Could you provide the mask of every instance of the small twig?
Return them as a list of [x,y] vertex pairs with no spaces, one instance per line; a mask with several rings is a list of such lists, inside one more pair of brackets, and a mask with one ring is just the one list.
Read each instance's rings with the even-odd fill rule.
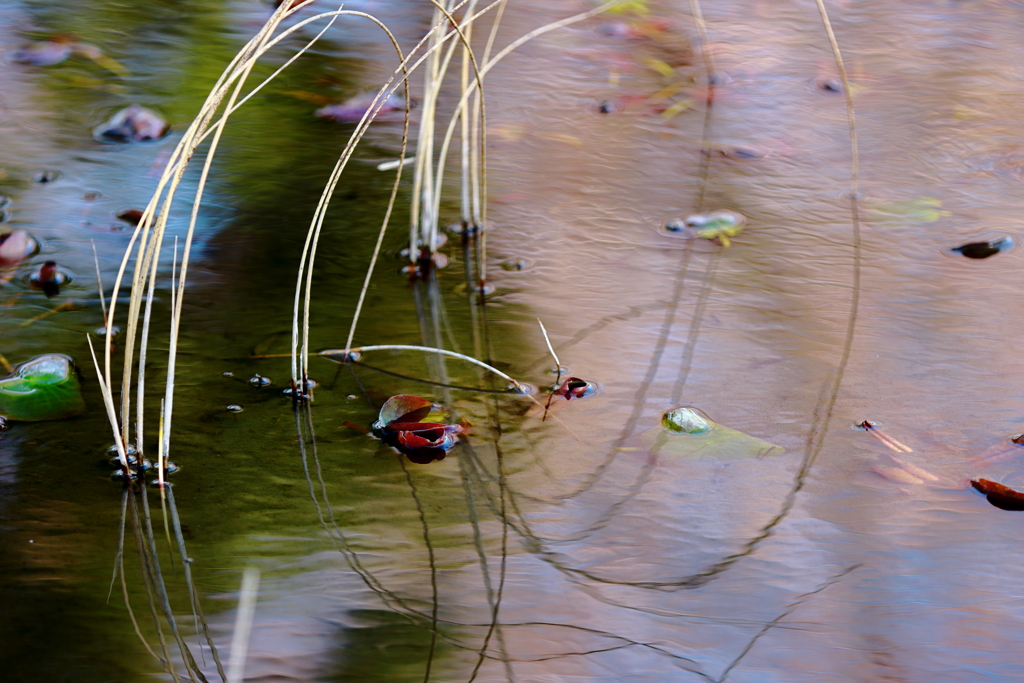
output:
[[0,353],[0,365],[2,365],[8,373],[14,373],[15,369],[9,361]]
[[[550,353],[555,362],[556,368],[556,387],[560,385],[561,370],[562,368],[560,361],[551,343],[545,327],[539,317],[537,320]],[[544,408],[544,414],[542,418],[542,422],[546,420],[554,394],[550,393]]]

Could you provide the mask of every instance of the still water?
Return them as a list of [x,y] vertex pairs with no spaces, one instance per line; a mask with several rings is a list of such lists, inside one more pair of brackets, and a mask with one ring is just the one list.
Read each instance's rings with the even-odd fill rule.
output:
[[[1021,316],[1019,250],[973,260],[949,250],[964,243],[1022,237],[1022,5],[1010,2],[840,2],[827,4],[850,76],[860,142],[860,285],[850,211],[851,150],[843,86],[814,2],[707,2],[704,13],[718,78],[706,127],[707,76],[688,6],[668,2],[589,19],[527,43],[487,76],[489,218],[486,263],[493,290],[481,307],[466,277],[476,268],[474,240],[448,239],[449,267],[419,283],[399,274],[410,187],[405,183],[355,344],[419,344],[465,352],[543,390],[557,381],[538,317],[567,373],[595,383],[593,397],[555,401],[544,421],[534,403],[461,361],[377,351],[348,366],[314,357],[315,402],[297,413],[285,395],[297,259],[321,189],[352,128],[314,113],[376,87],[393,69],[393,52],[380,30],[347,19],[235,115],[211,175],[186,296],[176,395],[173,490],[193,582],[220,659],[228,662],[243,569],[261,570],[245,674],[251,681],[1011,681],[1023,679],[1020,514],[994,508],[968,484],[979,477],[1024,489],[1022,462],[1009,441],[1024,421],[1014,323]],[[42,246],[0,289],[0,352],[13,366],[49,352],[77,359],[89,412],[60,422],[15,423],[0,439],[0,677],[9,681],[171,681],[157,657],[162,633],[177,676],[189,678],[164,616],[157,632],[134,528],[125,530],[123,577],[112,582],[125,500],[108,459],[111,437],[85,338],[103,324],[92,247],[108,294],[132,230],[117,213],[144,207],[175,143],[227,62],[272,11],[257,2],[10,2],[0,4],[0,193],[10,198],[3,231],[27,230]],[[332,202],[314,276],[312,342],[316,349],[342,347],[392,181],[375,166],[397,154],[402,126],[392,119],[375,123]],[[470,430],[444,461],[417,466],[363,433],[387,397],[405,392],[438,401]],[[199,673],[219,681],[214,655],[201,631],[158,489],[147,498],[167,599]],[[95,141],[92,129],[133,102],[158,110],[172,126],[164,140],[120,145]],[[496,45],[594,5],[526,0],[508,3]],[[428,2],[363,0],[345,7],[378,15],[408,47],[430,26]],[[665,222],[722,208],[748,219],[730,247],[662,229]],[[729,438],[696,443],[659,427],[665,410],[695,405]],[[16,63],[9,55],[25,42],[56,37],[93,46],[49,67]],[[51,259],[73,277],[53,299],[29,287],[24,277]],[[264,78],[316,32],[308,27],[256,70]],[[188,209],[180,208],[169,229],[182,238]],[[156,320],[166,321],[170,292],[161,290]],[[877,421],[890,440],[851,427]],[[443,221],[459,219],[454,184]],[[152,343],[166,350],[167,323],[159,322]],[[846,344],[854,295],[860,297],[851,345]],[[159,377],[166,357],[156,352],[148,372]]]

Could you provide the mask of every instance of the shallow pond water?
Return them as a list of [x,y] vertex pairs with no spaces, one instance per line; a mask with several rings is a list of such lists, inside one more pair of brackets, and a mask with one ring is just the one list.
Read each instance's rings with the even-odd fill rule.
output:
[[[979,261],[949,251],[959,245],[1022,235],[1020,4],[923,2],[828,4],[853,85],[860,145],[860,281],[850,214],[851,153],[843,89],[815,3],[725,2],[704,7],[718,77],[711,117],[705,127],[706,76],[691,17],[677,5],[650,3],[651,15],[601,15],[531,41],[488,75],[489,209],[486,306],[474,294],[475,240],[448,239],[449,267],[415,284],[399,273],[410,187],[405,186],[355,343],[435,345],[488,360],[513,377],[545,389],[559,380],[536,318],[542,319],[566,376],[592,382],[594,395],[571,400],[555,395],[547,420],[534,403],[463,362],[405,352],[368,352],[354,365],[314,357],[315,402],[297,411],[287,395],[293,290],[298,259],[318,194],[352,127],[314,114],[377,86],[394,63],[386,39],[363,24],[344,22],[237,114],[212,172],[184,305],[171,458],[181,469],[171,479],[193,581],[221,660],[228,661],[243,569],[262,571],[245,674],[252,681],[1008,681],[1022,678],[1020,517],[990,505],[968,483],[981,477],[1022,489],[1024,470],[1009,437],[1021,432],[1022,396],[1013,322],[1018,318],[1021,252],[1011,248]],[[49,67],[3,62],[0,71],[0,194],[11,198],[2,230],[28,229],[42,246],[0,290],[0,353],[13,366],[47,352],[77,359],[89,412],[68,420],[12,424],[0,443],[0,667],[10,681],[171,680],[143,643],[161,653],[132,526],[125,533],[124,584],[112,582],[123,507],[142,504],[111,479],[111,437],[85,337],[103,324],[92,249],[108,294],[132,228],[116,214],[143,208],[178,137],[234,53],[270,14],[256,2],[208,2],[198,9],[158,0],[127,4],[97,1],[69,7],[45,0],[0,5],[0,48],[5,54],[31,39],[65,36],[99,49],[106,61],[77,54]],[[391,118],[375,124],[332,201],[313,282],[312,345],[342,348],[392,180],[375,166],[395,157],[402,125]],[[435,400],[470,429],[443,461],[416,466],[364,433],[385,399],[404,392]],[[164,529],[167,502],[152,489],[147,497],[168,601],[200,671],[218,681],[216,662],[196,623],[176,542]],[[136,101],[168,118],[172,132],[160,141],[121,145],[98,143],[92,129]],[[528,1],[509,3],[497,44],[593,5]],[[429,5],[365,0],[345,7],[377,14],[410,46],[428,26]],[[717,209],[747,218],[728,248],[663,226]],[[720,428],[697,449],[659,426],[667,410],[692,405]],[[52,299],[20,278],[51,259],[74,278]],[[154,347],[166,351],[168,291],[158,291]],[[185,681],[185,667],[165,623],[170,658]],[[159,377],[167,356],[155,352],[148,372]],[[851,345],[846,343],[854,294],[859,298]],[[169,225],[183,239],[187,207]],[[455,185],[444,221],[458,220]],[[257,76],[266,76],[285,59],[277,54]],[[868,419],[884,431],[852,429]]]

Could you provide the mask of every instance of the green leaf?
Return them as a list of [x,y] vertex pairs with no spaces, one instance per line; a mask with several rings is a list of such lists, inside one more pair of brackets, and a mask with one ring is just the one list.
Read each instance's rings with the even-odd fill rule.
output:
[[784,449],[768,442],[713,422],[697,409],[685,407],[668,411],[663,418],[662,426],[641,434],[641,440],[645,448],[657,455],[685,459],[762,457],[782,454]]
[[77,375],[74,370],[72,358],[59,354],[53,354],[38,357],[20,366],[14,376],[0,381],[0,415],[14,421],[38,421],[60,419],[84,413],[86,409]]

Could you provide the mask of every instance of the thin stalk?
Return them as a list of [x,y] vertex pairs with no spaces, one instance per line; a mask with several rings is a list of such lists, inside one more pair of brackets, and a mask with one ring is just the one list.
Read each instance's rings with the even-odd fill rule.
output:
[[[107,324],[107,316],[105,298],[101,272],[94,240],[90,240],[93,252],[95,268],[97,280],[97,285],[104,325],[105,328]],[[111,343],[109,337],[107,337],[107,344]]]

